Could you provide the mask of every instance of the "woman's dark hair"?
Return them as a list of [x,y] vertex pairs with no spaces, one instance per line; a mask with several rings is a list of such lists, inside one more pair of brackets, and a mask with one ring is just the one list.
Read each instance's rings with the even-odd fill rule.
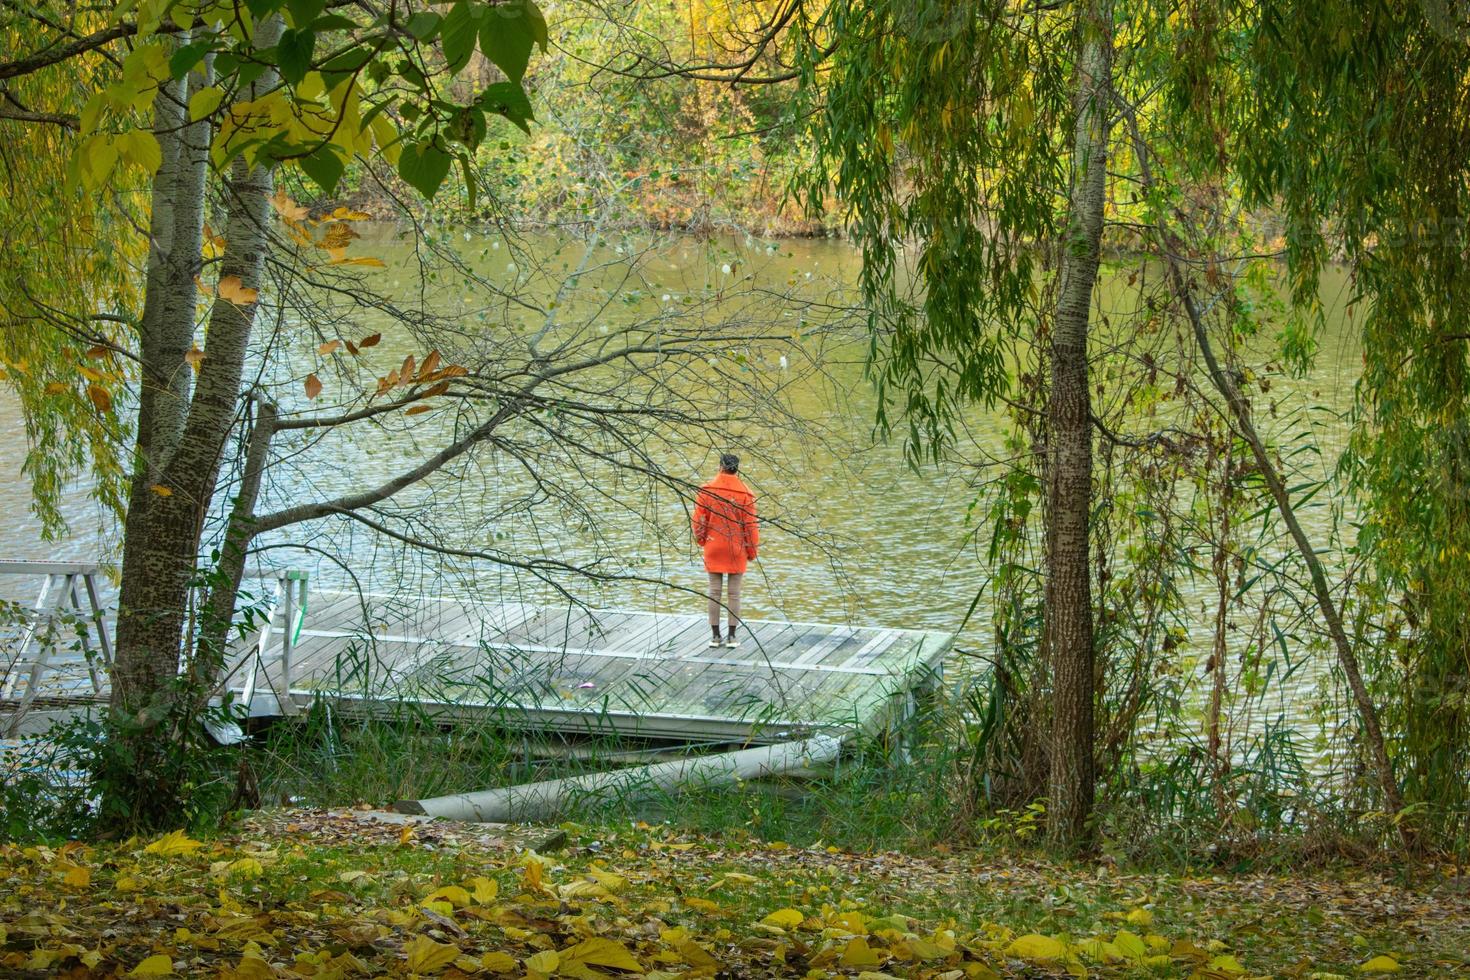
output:
[[738,472],[740,460],[738,456],[732,453],[722,453],[720,460],[720,467],[725,472],[733,474]]

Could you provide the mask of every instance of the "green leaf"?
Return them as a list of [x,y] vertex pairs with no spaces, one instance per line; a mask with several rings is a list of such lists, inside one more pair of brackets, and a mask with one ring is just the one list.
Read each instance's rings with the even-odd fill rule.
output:
[[224,93],[222,89],[217,86],[208,86],[194,93],[189,100],[189,117],[191,121],[196,121],[213,113],[223,99]]
[[361,26],[351,19],[340,14],[329,14],[313,20],[308,26],[315,32],[319,34],[330,31],[347,30],[354,30]]
[[[523,78],[537,36],[526,2],[522,2],[497,6],[489,10],[480,29],[480,47],[485,56],[501,69],[511,81],[518,82]],[[544,32],[544,19],[541,23]]]
[[169,65],[170,73],[174,79],[181,79],[192,69],[201,62],[213,47],[213,39],[197,41],[181,47],[170,56]]
[[345,163],[331,144],[326,144],[309,156],[301,158],[297,161],[303,172],[315,182],[328,197],[334,194],[345,169]]
[[325,0],[287,0],[286,6],[296,27],[301,28],[308,26],[319,16],[325,8]]
[[426,142],[417,144],[407,144],[403,146],[398,165],[398,174],[426,198],[432,198],[446,177],[453,160],[448,154]]
[[103,109],[107,103],[107,96],[102,92],[97,92],[91,96],[81,112],[80,119],[80,130],[83,135],[91,134],[95,131]]
[[281,7],[281,0],[246,0],[246,7],[257,21],[261,20],[267,15]]
[[312,55],[316,41],[316,35],[312,31],[287,28],[282,34],[277,46],[277,60],[280,73],[283,79],[292,84],[300,82],[310,69]]
[[420,11],[412,16],[404,27],[412,36],[421,41],[426,41],[433,37],[442,21],[441,17],[437,14],[429,11]]
[[468,157],[459,155],[458,159],[465,182],[467,195],[467,206],[471,212],[475,209],[477,198],[477,179],[473,170],[470,165]]
[[476,25],[471,5],[465,0],[460,0],[443,19],[440,34],[444,56],[448,67],[451,73],[457,73],[465,67],[474,49],[476,37]]
[[543,14],[534,0],[523,0],[529,25],[534,40],[541,48],[543,54],[548,51],[549,37],[547,23]]
[[519,84],[512,82],[500,82],[488,86],[480,97],[479,104],[485,111],[502,116],[529,134],[529,122],[534,119],[530,100]]
[[472,150],[478,146],[486,134],[486,124],[483,111],[477,106],[467,106],[459,109],[449,121],[444,131],[447,136]]
[[[374,53],[372,49],[363,45],[357,45],[333,56],[319,67],[326,79],[329,87],[336,84],[340,77],[357,71],[372,58]],[[330,76],[340,76],[335,79]]]

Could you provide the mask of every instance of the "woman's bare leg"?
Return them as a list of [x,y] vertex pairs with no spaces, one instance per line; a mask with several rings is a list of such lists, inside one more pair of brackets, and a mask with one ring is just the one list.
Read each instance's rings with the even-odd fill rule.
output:
[[743,579],[743,573],[733,573],[728,575],[728,636],[734,638],[737,624],[743,623],[740,614],[741,590]]
[[[709,572],[708,577],[708,621],[715,638],[719,639],[720,613],[722,605],[721,598],[724,576],[720,573]],[[739,576],[732,576],[732,581]]]

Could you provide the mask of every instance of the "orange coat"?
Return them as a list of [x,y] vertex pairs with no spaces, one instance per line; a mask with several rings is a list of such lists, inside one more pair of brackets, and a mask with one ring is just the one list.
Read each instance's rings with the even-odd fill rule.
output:
[[746,561],[756,559],[759,539],[755,497],[736,475],[722,471],[699,491],[692,520],[694,540],[703,547],[706,570],[712,573],[737,574],[746,572]]

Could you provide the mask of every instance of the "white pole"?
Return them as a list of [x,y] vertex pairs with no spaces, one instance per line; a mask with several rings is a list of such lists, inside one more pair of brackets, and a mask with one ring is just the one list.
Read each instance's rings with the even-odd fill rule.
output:
[[629,799],[664,792],[678,792],[689,786],[718,785],[815,766],[837,759],[846,736],[820,735],[804,740],[644,766],[429,799],[402,801],[394,805],[398,811],[475,822],[529,822],[553,820],[578,802],[597,797]]

